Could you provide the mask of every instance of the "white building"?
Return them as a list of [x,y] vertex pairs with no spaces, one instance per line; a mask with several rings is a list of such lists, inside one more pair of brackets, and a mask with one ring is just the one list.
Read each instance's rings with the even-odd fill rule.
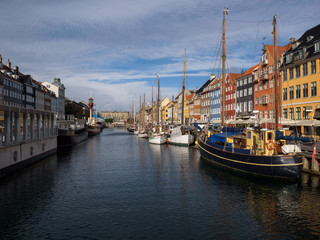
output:
[[60,78],[54,78],[54,82],[50,83],[47,81],[42,82],[42,86],[43,85],[51,91],[54,92],[57,98],[57,107],[56,105],[57,111],[57,115],[56,113],[57,120],[64,120],[65,110],[65,88],[63,84],[61,84]]

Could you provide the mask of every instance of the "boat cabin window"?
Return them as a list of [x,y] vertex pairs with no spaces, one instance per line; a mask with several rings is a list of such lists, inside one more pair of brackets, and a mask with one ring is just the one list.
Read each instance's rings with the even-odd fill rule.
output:
[[272,133],[270,132],[268,133],[267,134],[267,140],[268,140],[272,139]]

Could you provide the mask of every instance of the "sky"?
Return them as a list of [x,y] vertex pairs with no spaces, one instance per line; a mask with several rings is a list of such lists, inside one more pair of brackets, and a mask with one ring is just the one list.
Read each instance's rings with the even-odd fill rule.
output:
[[145,94],[147,103],[151,104],[152,86],[154,84],[154,99],[157,92],[157,78],[154,73],[160,76],[160,98],[176,96],[182,88],[184,61],[184,49],[186,49],[186,87],[191,90],[197,89],[208,80],[211,74],[218,76],[221,72],[221,45],[223,8],[230,9],[226,18],[226,51],[228,72],[239,72],[259,63],[264,43],[273,45],[272,26],[272,18],[276,14],[278,26],[278,45],[286,45],[291,37],[298,39],[304,32],[320,23],[319,0],[266,0],[262,1],[252,0],[112,0],[93,0],[89,1],[79,0],[14,0],[8,1],[0,0],[1,5],[0,22],[0,51],[4,64],[9,58],[13,66],[17,65],[22,73],[29,74],[36,80],[53,82],[53,78],[60,78],[66,89],[66,97],[77,102],[82,101],[87,102],[91,95],[98,111],[127,111],[132,103],[138,108],[140,99]]

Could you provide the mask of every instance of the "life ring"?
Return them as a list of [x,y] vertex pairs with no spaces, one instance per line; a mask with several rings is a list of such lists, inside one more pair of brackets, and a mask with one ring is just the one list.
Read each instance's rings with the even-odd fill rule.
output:
[[266,145],[267,149],[271,151],[272,150],[275,148],[275,142],[272,140],[268,140],[266,143]]

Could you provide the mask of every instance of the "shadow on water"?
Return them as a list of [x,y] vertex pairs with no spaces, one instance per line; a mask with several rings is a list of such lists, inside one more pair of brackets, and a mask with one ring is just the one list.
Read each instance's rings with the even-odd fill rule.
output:
[[[256,227],[260,228],[257,238],[288,239],[288,232],[291,239],[320,239],[320,215],[313,212],[320,210],[320,189],[302,183],[302,178],[295,182],[276,181],[266,178],[259,178],[234,171],[215,165],[210,164],[204,159],[200,158],[199,165],[200,172],[204,181],[210,180],[211,186],[219,185],[225,188],[220,191],[230,197],[235,191],[243,197],[234,202],[237,207],[241,201],[247,209],[246,210],[258,225]],[[248,225],[248,230],[251,228]]]
[[200,164],[200,169],[202,169],[206,171],[213,176],[215,176],[225,180],[239,182],[244,182],[248,183],[253,182],[257,184],[265,185],[266,186],[279,186],[296,184],[300,181],[297,179],[292,180],[278,179],[274,179],[266,177],[256,175],[252,175],[244,173],[228,168],[226,168],[222,166],[210,163],[205,159],[201,157],[200,156],[199,166]]

